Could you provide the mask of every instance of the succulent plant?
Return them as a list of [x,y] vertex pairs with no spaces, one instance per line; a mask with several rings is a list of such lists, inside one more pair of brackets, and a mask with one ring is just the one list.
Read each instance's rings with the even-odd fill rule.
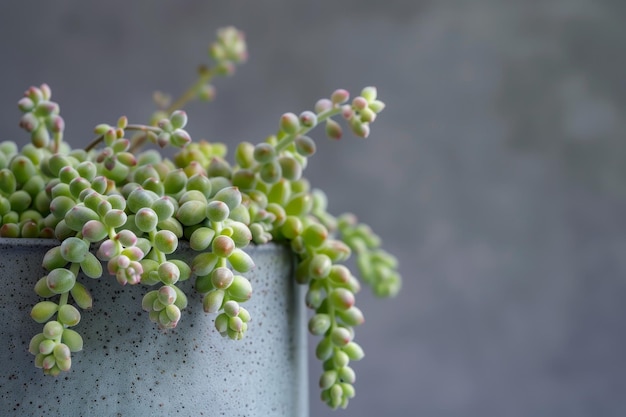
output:
[[[338,139],[343,135],[340,120],[358,137],[368,137],[371,124],[384,107],[374,87],[366,87],[353,100],[343,88],[318,101],[312,110],[281,115],[276,133],[258,144],[241,142],[229,161],[225,144],[193,141],[185,129],[188,117],[180,108],[193,99],[211,100],[214,96],[213,78],[232,74],[237,64],[244,62],[247,56],[244,34],[231,27],[221,29],[209,50],[214,65],[200,68],[197,81],[175,101],[160,92],[154,98],[158,108],[149,124],[132,124],[123,116],[115,123],[95,126],[95,139],[83,149],[72,149],[63,139],[64,121],[47,85],[29,88],[17,105],[23,114],[19,125],[30,134],[31,142],[19,149],[15,142],[0,142],[0,236],[11,238],[40,237],[58,239],[60,244],[47,252],[42,262],[47,274],[33,282],[35,292],[43,299],[31,309],[32,319],[43,325],[42,331],[32,337],[29,348],[35,363],[46,375],[57,375],[71,368],[72,354],[81,350],[84,343],[78,330],[82,311],[92,306],[92,296],[78,278],[80,272],[95,280],[107,272],[122,285],[142,284],[148,288],[140,304],[158,328],[176,328],[187,302],[187,296],[176,284],[193,278],[196,290],[203,295],[203,310],[215,315],[214,326],[222,336],[235,340],[243,339],[254,313],[243,306],[255,291],[245,275],[254,267],[254,260],[245,252],[246,245],[276,242],[290,247],[297,261],[294,280],[307,287],[306,304],[313,312],[308,323],[309,333],[320,338],[314,353],[323,364],[320,380],[321,398],[332,408],[345,407],[354,395],[355,374],[349,364],[364,357],[363,349],[354,341],[355,329],[365,318],[354,302],[361,282],[344,263],[354,253],[360,277],[380,297],[394,296],[402,285],[395,258],[380,248],[380,239],[351,213],[335,217],[328,212],[325,194],[311,187],[302,174],[317,145],[308,133],[321,124],[329,138]],[[180,240],[186,240],[196,254],[188,264],[174,257]],[[170,160],[154,149],[140,150],[145,143],[181,148]]]

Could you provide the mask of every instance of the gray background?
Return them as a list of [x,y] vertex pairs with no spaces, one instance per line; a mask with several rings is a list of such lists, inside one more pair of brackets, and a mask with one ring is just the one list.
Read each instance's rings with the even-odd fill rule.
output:
[[122,113],[139,122],[152,113],[151,92],[157,88],[176,94],[192,81],[195,68],[218,27],[233,23],[247,32],[251,60],[232,78],[218,81],[218,102],[189,108],[191,135],[234,144],[241,140],[257,141],[274,131],[281,112],[304,110],[339,86],[358,92],[363,85],[375,84],[387,106],[366,142],[348,136],[340,142],[327,142],[319,132],[319,155],[311,161],[308,174],[313,184],[328,191],[332,212],[354,211],[387,241],[386,249],[398,255],[405,280],[402,295],[392,301],[378,301],[363,290],[358,300],[367,317],[356,338],[366,348],[367,358],[355,365],[358,375],[357,394],[347,411],[331,412],[317,402],[317,364],[312,362],[312,416],[626,416],[624,327],[626,284],[626,157],[624,112],[626,108],[626,4],[621,0],[466,1],[225,1],[123,1],[91,2],[66,0],[51,2],[3,2],[0,8],[0,78],[2,139],[27,140],[17,127],[18,114],[14,104],[28,85],[48,82],[61,105],[70,143],[87,143],[95,123],[112,122]]

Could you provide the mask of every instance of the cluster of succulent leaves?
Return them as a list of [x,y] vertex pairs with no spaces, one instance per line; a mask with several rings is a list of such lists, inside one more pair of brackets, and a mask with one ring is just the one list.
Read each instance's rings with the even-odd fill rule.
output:
[[[101,124],[95,128],[96,140],[84,149],[72,149],[62,140],[64,124],[48,86],[30,87],[18,104],[23,114],[20,125],[31,135],[31,142],[20,149],[12,142],[0,142],[0,236],[57,238],[61,243],[47,252],[42,263],[47,273],[35,283],[35,292],[43,299],[32,308],[31,317],[44,328],[32,338],[29,349],[44,374],[56,375],[71,368],[71,353],[82,350],[82,338],[74,328],[80,322],[81,311],[92,307],[92,296],[78,278],[80,272],[91,279],[101,278],[104,269],[121,284],[149,286],[141,306],[161,329],[175,328],[187,303],[187,296],[176,284],[193,278],[195,290],[202,294],[204,311],[215,314],[214,326],[221,335],[237,340],[243,338],[253,314],[241,305],[252,296],[253,287],[245,276],[254,266],[254,261],[245,251],[246,245],[273,242],[289,245],[297,259],[294,280],[308,287],[305,304],[314,311],[308,325],[310,333],[321,338],[314,353],[323,365],[320,386],[322,399],[332,408],[345,407],[354,395],[355,374],[349,363],[363,358],[363,350],[354,340],[354,328],[365,321],[361,310],[355,306],[355,295],[360,289],[360,282],[344,264],[354,252],[361,277],[379,296],[394,296],[401,286],[395,259],[380,248],[380,238],[351,214],[335,217],[327,212],[326,196],[320,191],[312,189],[302,173],[317,146],[307,133],[322,123],[329,138],[340,139],[343,127],[333,118],[343,119],[355,136],[368,137],[370,125],[385,105],[376,98],[376,89],[370,86],[350,101],[348,91],[338,89],[328,98],[319,100],[311,111],[281,116],[277,133],[257,144],[242,142],[236,148],[231,162],[226,157],[225,144],[193,141],[184,129],[188,119],[183,111],[170,109],[171,101],[164,95],[157,96],[162,108],[149,125],[131,125],[124,116],[113,125]],[[185,94],[187,99],[174,102],[177,107],[193,97],[207,98],[211,76],[232,74],[234,65],[246,59],[244,36],[231,27],[221,30],[210,50],[216,64],[212,69],[201,68],[197,82]],[[136,151],[144,141],[181,148],[170,160],[154,149]],[[196,254],[189,263],[175,257],[180,240],[187,241]]]

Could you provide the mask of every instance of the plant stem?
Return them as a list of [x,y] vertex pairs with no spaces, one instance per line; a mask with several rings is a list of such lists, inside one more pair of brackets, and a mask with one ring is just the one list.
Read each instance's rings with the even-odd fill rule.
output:
[[184,105],[194,98],[197,94],[198,89],[210,81],[213,76],[213,74],[209,68],[202,66],[198,69],[199,76],[195,83],[192,85],[181,95],[171,104],[165,109],[165,113],[169,114],[184,107]]
[[317,116],[317,122],[315,125],[308,127],[302,127],[297,133],[293,134],[289,134],[285,136],[276,144],[275,149],[277,153],[278,153],[285,149],[299,136],[303,135],[307,133],[329,118],[340,113],[342,108],[338,107],[333,107],[333,108],[320,112]]
[[[148,132],[160,133],[162,130],[157,127],[153,126],[141,125],[127,125],[125,130]],[[103,139],[105,135],[100,135],[93,140],[90,144],[85,147],[85,151],[88,152],[96,147]]]
[[55,153],[59,152],[61,143],[62,143],[63,133],[61,132],[59,132],[54,134],[52,149],[53,153]]

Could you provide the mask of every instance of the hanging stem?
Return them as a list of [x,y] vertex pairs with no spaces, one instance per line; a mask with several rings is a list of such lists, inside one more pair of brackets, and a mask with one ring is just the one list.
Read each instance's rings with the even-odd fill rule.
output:
[[198,70],[198,78],[194,84],[192,85],[172,103],[167,107],[164,111],[168,114],[181,109],[191,100],[196,97],[199,88],[200,88],[211,80],[213,76],[211,69],[205,66],[200,66]]

